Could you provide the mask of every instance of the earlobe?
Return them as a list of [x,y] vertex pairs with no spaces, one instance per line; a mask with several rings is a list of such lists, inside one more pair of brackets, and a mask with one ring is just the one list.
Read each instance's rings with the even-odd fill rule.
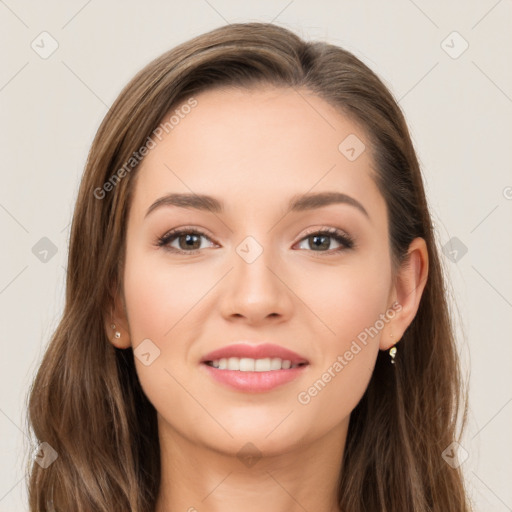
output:
[[[107,337],[114,346],[121,349],[131,347],[129,330],[126,325],[126,317],[124,305],[120,305],[118,300],[116,298],[116,304],[114,309],[107,319],[105,317],[105,328]],[[123,311],[122,318],[119,311]]]
[[411,323],[416,315],[427,280],[428,274],[428,251],[425,240],[419,237],[413,240],[410,245],[408,251],[408,257],[398,272],[392,296],[396,297],[395,308],[396,314],[393,320],[388,324],[389,332],[393,334],[383,333],[378,347],[382,350],[388,350],[396,344],[402,337],[404,332]]
[[126,330],[119,325],[117,325],[112,321],[107,329],[107,336],[113,345],[120,349],[124,349],[130,347],[130,341],[129,336]]

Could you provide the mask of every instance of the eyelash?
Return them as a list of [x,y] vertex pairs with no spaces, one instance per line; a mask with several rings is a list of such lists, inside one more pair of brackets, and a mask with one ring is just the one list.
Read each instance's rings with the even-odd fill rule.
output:
[[[326,227],[305,234],[305,236],[298,241],[301,242],[309,237],[313,235],[325,235],[329,236],[342,245],[342,247],[325,251],[309,251],[312,252],[319,252],[321,256],[329,256],[355,247],[355,241],[350,235],[338,229]],[[168,244],[175,239],[184,234],[192,234],[206,237],[211,240],[205,233],[195,229],[185,227],[172,230],[157,239],[156,246],[172,253],[181,254],[195,254],[202,249],[195,249],[187,251],[168,246]]]

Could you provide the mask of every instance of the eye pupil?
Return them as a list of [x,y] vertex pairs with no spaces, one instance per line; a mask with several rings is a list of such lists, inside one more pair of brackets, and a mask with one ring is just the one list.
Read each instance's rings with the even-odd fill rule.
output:
[[[184,238],[186,239],[185,244],[183,246],[180,242],[180,247],[183,248],[199,248],[200,244],[200,241],[198,235],[194,234],[187,234],[179,237],[180,241]],[[199,239],[199,246],[197,247],[192,247],[193,243],[198,241]]]
[[[313,244],[317,247],[329,248],[329,241],[328,243],[329,236],[323,235],[315,235],[310,237],[310,241],[311,239],[313,240]],[[320,242],[321,243],[317,243],[319,239],[323,239],[324,241],[324,243]],[[327,243],[325,243],[325,240],[327,240]]]

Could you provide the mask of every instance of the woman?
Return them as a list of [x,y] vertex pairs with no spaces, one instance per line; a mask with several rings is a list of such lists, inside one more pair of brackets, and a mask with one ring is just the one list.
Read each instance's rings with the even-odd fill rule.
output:
[[457,418],[465,413],[454,335],[445,294],[445,285],[417,158],[401,111],[381,80],[355,56],[338,47],[320,42],[306,42],[284,28],[262,22],[223,26],[178,46],[150,63],[125,87],[106,116],[93,142],[80,188],[71,230],[65,310],[30,391],[29,421],[42,451],[30,469],[29,493],[31,510],[122,511],[227,510],[404,511],[469,511],[461,470],[442,456],[457,438]]

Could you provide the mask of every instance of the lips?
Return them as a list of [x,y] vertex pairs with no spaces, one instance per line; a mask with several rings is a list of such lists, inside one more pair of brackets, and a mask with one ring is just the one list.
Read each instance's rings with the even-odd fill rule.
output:
[[238,358],[265,359],[279,358],[282,360],[289,360],[291,365],[308,364],[308,360],[304,357],[290,350],[278,345],[268,343],[264,343],[256,345],[247,343],[239,342],[241,343],[232,344],[213,351],[201,358],[201,363],[210,363],[217,360],[233,357]]
[[200,370],[217,382],[238,392],[262,393],[268,392],[300,378],[308,371],[309,363],[306,358],[290,350],[278,345],[266,343],[256,345],[245,342],[240,342],[213,351],[207,354],[201,359]]

